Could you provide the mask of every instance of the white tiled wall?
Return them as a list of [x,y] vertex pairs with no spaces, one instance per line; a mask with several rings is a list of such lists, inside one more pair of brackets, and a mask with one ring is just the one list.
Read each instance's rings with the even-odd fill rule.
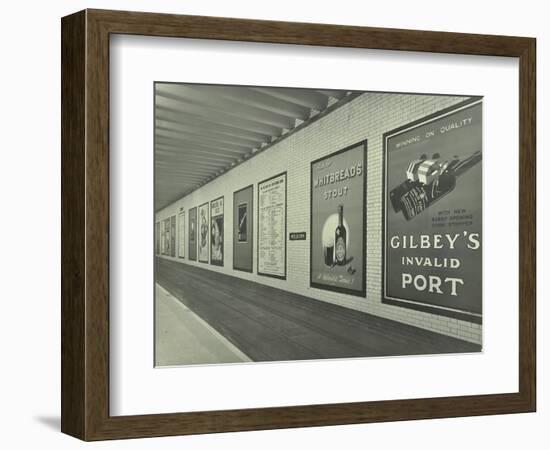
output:
[[[465,97],[431,96],[372,93],[365,93],[346,104],[286,138],[192,193],[156,213],[156,221],[178,213],[181,207],[187,210],[223,195],[225,199],[225,266],[219,267],[178,258],[162,257],[175,260],[183,264],[193,264],[209,270],[222,272],[346,307],[366,312],[477,343],[481,343],[481,326],[467,322],[423,312],[381,303],[382,243],[382,178],[383,150],[382,135],[386,132],[462,101]],[[310,173],[310,162],[368,138],[367,181],[367,195],[366,199],[367,215],[367,289],[366,298],[317,289],[309,287]],[[307,241],[287,241],[287,280],[281,280],[257,275],[256,246],[254,250],[253,274],[232,270],[233,248],[231,225],[233,221],[233,192],[254,183],[254,218],[257,218],[257,182],[287,170],[287,232],[307,231]],[[254,245],[257,245],[257,223],[254,219]]]

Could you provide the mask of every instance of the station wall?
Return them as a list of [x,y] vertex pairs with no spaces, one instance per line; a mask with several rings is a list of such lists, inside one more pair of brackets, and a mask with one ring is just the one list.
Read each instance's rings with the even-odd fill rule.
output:
[[[186,247],[186,257],[159,255],[160,257],[245,279],[397,321],[480,344],[482,337],[481,325],[435,314],[382,303],[383,154],[383,134],[391,130],[466,100],[462,97],[375,93],[364,93],[288,136],[205,185],[156,213],[154,222],[161,222],[168,217],[177,216],[183,207],[187,221],[189,210],[223,196],[225,221],[224,266],[219,266],[189,260]],[[366,297],[351,295],[310,287],[310,163],[325,156],[364,140],[368,140],[367,147],[366,238],[367,255],[366,272]],[[283,172],[287,172],[287,275],[285,280],[257,275],[257,216],[258,182]],[[233,270],[233,193],[253,184],[254,214],[253,227],[254,244],[252,272]],[[288,241],[288,233],[307,231],[305,240]],[[175,246],[179,249],[179,240],[183,238],[178,234]],[[186,234],[190,224],[186,223]]]

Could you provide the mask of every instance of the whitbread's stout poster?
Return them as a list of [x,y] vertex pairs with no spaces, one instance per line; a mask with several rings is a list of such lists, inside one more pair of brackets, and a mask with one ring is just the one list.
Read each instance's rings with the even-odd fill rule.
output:
[[199,262],[203,262],[208,263],[209,257],[209,204],[205,203],[199,207],[198,214],[198,258]]
[[286,172],[258,183],[258,274],[281,278],[286,278]]
[[310,284],[314,287],[344,292],[357,295],[365,295],[365,191],[366,169],[365,164],[366,142],[362,142],[315,161],[311,163],[311,224],[310,243],[311,247]]
[[427,309],[434,313],[481,323],[482,308],[482,102],[477,99],[385,135],[385,236],[384,301],[406,307]]
[[223,266],[224,262],[224,196],[210,202],[211,228],[211,236],[210,263],[214,265]]

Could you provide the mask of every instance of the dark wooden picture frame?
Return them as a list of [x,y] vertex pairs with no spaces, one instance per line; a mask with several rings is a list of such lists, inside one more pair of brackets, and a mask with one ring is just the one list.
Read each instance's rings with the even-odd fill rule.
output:
[[[62,19],[62,278],[62,377],[61,426],[63,432],[85,440],[113,439],[359,423],[526,412],[535,411],[536,405],[536,249],[536,116],[536,40],[532,38],[281,22],[97,10],[85,10]],[[191,412],[129,416],[109,416],[109,38],[110,34],[122,34],[341,47],[512,57],[519,58],[519,166],[521,183],[519,189],[519,392],[495,394],[263,408],[257,409]]]

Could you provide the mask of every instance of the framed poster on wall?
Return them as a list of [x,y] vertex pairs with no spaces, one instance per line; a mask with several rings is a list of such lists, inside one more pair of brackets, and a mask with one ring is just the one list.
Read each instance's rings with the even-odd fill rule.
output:
[[189,259],[193,261],[197,261],[197,209],[198,208],[194,207],[189,210],[188,240],[188,247]]
[[171,256],[172,251],[171,244],[171,221],[169,216],[168,218],[164,219],[164,254],[167,256]]
[[186,247],[185,240],[185,212],[183,208],[180,208],[180,211],[178,215],[178,258],[185,258],[185,245]]
[[384,134],[384,239],[383,302],[479,323],[482,317],[482,99],[475,98]]
[[199,262],[208,263],[209,259],[209,207],[208,203],[199,206],[198,215],[199,213],[198,222],[198,258]]
[[233,269],[252,272],[253,268],[253,184],[238,191],[234,192],[233,203]]
[[366,213],[365,195],[366,183],[366,158],[367,142],[364,141],[338,151],[311,163],[311,200],[310,259],[310,286],[317,288],[331,290],[364,297],[366,288],[366,247],[365,243]]
[[258,183],[258,230],[257,257],[258,265],[257,270],[258,274],[282,279],[286,279],[286,237],[287,219],[286,215],[287,209],[287,174],[284,172]]
[[159,223],[160,227],[159,228],[159,242],[160,246],[159,251],[160,249],[160,254],[163,255],[165,254],[165,235],[164,237],[165,229],[165,224],[163,219]]
[[174,215],[170,217],[170,256],[175,258],[176,254],[176,216]]
[[210,202],[211,228],[211,233],[210,262],[213,265],[224,266],[224,198],[223,196]]

